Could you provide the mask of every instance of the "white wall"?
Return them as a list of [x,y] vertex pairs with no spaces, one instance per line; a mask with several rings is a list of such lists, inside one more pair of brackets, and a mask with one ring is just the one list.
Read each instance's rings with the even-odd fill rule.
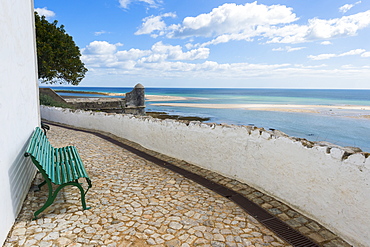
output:
[[357,153],[353,154],[346,158],[345,152],[350,150],[334,146],[321,146],[317,143],[313,146],[307,141],[305,146],[302,141],[296,140],[278,132],[272,132],[250,127],[211,125],[192,122],[188,125],[172,120],[159,120],[147,117],[136,117],[128,115],[97,113],[78,111],[73,112],[65,109],[41,106],[41,113],[42,118],[79,127],[88,128],[105,131],[138,143],[147,148],[194,164],[217,172],[255,187],[279,199],[308,216],[323,224],[329,229],[356,246],[370,246],[369,224],[370,220],[370,157],[364,158],[369,154]]
[[29,189],[30,183],[35,173],[35,169],[23,156],[25,146],[34,128],[39,124],[38,95],[34,28],[33,5],[33,1],[29,0],[0,0],[0,103],[0,129],[1,133],[0,144],[0,217],[1,221],[0,228],[0,244],[3,243],[22,205],[24,199]]

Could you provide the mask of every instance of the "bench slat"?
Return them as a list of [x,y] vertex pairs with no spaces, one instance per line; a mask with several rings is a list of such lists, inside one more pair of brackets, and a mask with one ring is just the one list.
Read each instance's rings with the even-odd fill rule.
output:
[[74,177],[72,173],[71,167],[67,165],[64,166],[66,170],[65,172],[66,174],[65,180],[66,178],[66,181],[71,181],[75,178]]
[[55,159],[60,160],[61,160],[60,154],[57,151],[57,149],[55,149],[54,148],[53,153],[54,158],[52,162],[48,164],[47,171],[47,173],[49,177],[52,181],[53,183],[60,184],[58,180],[56,180],[57,175],[58,177],[56,170],[56,162],[54,161]]
[[63,159],[61,163],[60,162],[60,167],[59,167],[61,170],[61,180],[67,182],[71,181],[73,180],[68,180],[67,176],[69,176],[65,173],[67,172],[66,165],[67,167],[66,163],[68,162],[68,155],[65,150],[65,148],[63,148],[59,150],[61,152]]
[[[43,151],[42,150],[42,155],[43,155],[41,159],[39,159],[42,167],[43,167],[44,170],[47,170],[48,165],[49,167],[50,162],[52,159],[52,155],[53,151],[49,142],[44,142],[45,147]],[[41,149],[41,146],[40,147]]]
[[48,155],[49,155],[48,159],[47,159],[50,164],[54,163],[54,159],[55,149],[50,145],[48,149]]
[[64,157],[65,157],[64,161],[62,165],[63,171],[63,177],[66,181],[70,181],[75,180],[75,177],[73,175],[70,171],[70,169],[68,149],[66,146],[64,149],[63,147]]
[[71,179],[75,179],[80,177],[77,171],[76,167],[78,166],[76,161],[72,155],[71,153],[72,151],[72,147],[70,146],[66,147],[68,148],[68,154],[69,158],[68,163],[68,168],[70,169],[69,172],[70,170]]
[[60,183],[66,183],[70,180],[68,180],[68,175],[66,169],[67,171],[66,166],[64,161],[63,164],[62,162],[59,166],[55,167],[59,170],[60,170],[60,174],[62,174],[58,177],[60,178]]
[[70,154],[73,158],[75,162],[75,166],[78,174],[78,176],[85,177],[85,175],[81,166],[81,160],[79,156],[78,156],[76,152],[78,151],[74,148],[71,148],[71,152]]
[[[61,169],[61,179],[66,181],[67,183],[68,181],[67,176],[68,176],[66,172],[67,172],[67,169],[65,169],[67,165],[68,159],[68,153],[67,153],[65,148],[62,148],[63,156],[63,164],[62,162],[60,167]],[[71,181],[70,179],[69,181]]]
[[38,150],[39,152],[38,144],[42,137],[42,136],[39,129],[36,129],[33,133],[31,138],[31,142],[30,142],[26,152],[34,156],[34,157],[37,156]]
[[61,183],[64,183],[69,182],[73,180],[71,175],[69,171],[68,164],[68,156],[67,152],[65,148],[59,148],[58,151],[60,154],[61,159],[60,161],[56,163],[56,165],[60,172],[60,174],[58,175],[61,181]]
[[80,156],[76,147],[73,146],[71,147],[72,151],[71,149],[71,154],[74,158],[75,159],[77,164],[76,165],[79,170],[79,175],[82,177],[88,178],[88,176],[84,166],[82,162],[82,160]]
[[39,140],[40,142],[36,144],[34,151],[36,158],[40,163],[41,164],[43,164],[43,160],[42,158],[43,154],[43,150],[41,144],[40,144],[42,141],[42,136]]
[[35,136],[33,136],[28,153],[29,153],[38,160],[39,163],[44,170],[50,161],[50,147],[51,145],[41,130],[37,130],[39,131],[35,131]]
[[61,148],[56,149],[56,151],[58,154],[58,158],[57,162],[54,162],[54,168],[56,171],[55,175],[56,177],[54,179],[56,184],[61,184],[63,183],[62,178],[62,172],[61,170],[63,165],[65,161],[65,154]]

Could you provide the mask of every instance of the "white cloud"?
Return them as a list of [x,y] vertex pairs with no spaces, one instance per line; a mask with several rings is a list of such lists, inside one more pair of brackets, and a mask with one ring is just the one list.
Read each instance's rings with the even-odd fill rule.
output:
[[325,64],[317,65],[311,66],[313,65],[309,66],[300,64],[295,64],[295,67],[299,68],[310,69],[314,69],[321,68],[329,66]]
[[365,52],[361,54],[361,57],[370,57],[370,52]]
[[128,6],[131,2],[131,0],[119,0],[120,6],[123,8],[128,8]]
[[355,5],[352,4],[346,4],[342,6],[339,8],[339,10],[340,12],[345,13],[349,10]]
[[94,32],[94,35],[97,36],[104,34],[108,33],[110,33],[104,30],[102,30],[100,31]]
[[196,36],[211,37],[228,34],[242,34],[246,37],[250,36],[251,37],[255,36],[255,30],[258,26],[283,24],[290,23],[298,19],[294,13],[292,13],[292,8],[280,5],[272,5],[270,6],[255,3],[247,3],[244,5],[239,5],[232,3],[227,3],[215,8],[209,13],[199,15],[195,17],[186,17],[183,21],[181,25],[175,26],[173,32],[168,35],[175,37],[183,37]]
[[189,61],[207,59],[210,53],[209,48],[198,48],[183,52],[181,46],[175,46],[163,44],[162,42],[158,42],[153,45],[150,50],[129,49],[129,50],[117,51],[117,47],[123,45],[119,43],[115,44],[111,44],[105,41],[94,41],[81,50],[83,62],[89,67],[96,68],[114,68],[119,69],[149,66],[148,63],[153,64],[157,64],[157,66],[163,63],[167,63],[170,61]]
[[293,47],[288,47],[287,52],[291,52],[301,50],[307,48],[305,47],[295,47],[291,48]]
[[85,47],[87,48],[82,49],[82,53],[87,54],[97,55],[101,55],[112,54],[116,52],[117,48],[117,46],[113,44],[111,44],[105,41],[93,41],[87,46]]
[[314,55],[310,55],[307,57],[313,60],[323,60],[335,57],[351,56],[354,55],[366,54],[367,53],[366,50],[362,49],[355,49],[353,50],[339,54],[326,54]]
[[341,68],[346,69],[355,69],[356,67],[351,64],[347,64],[349,65],[342,65]]
[[282,47],[278,47],[280,48],[273,48],[272,51],[284,51],[286,50]]
[[50,18],[55,16],[55,12],[52,11],[47,9],[47,7],[43,7],[45,8],[39,8],[33,9],[41,16],[45,16],[46,19],[50,19]]
[[332,45],[332,42],[328,41],[325,41],[321,42],[321,45]]
[[135,61],[142,57],[150,55],[152,52],[148,50],[133,49],[129,49],[131,50],[118,51],[116,55],[117,59],[121,61],[126,60],[131,60]]
[[162,3],[162,0],[119,0],[120,6],[121,7],[127,9],[130,4],[134,2],[142,2],[148,4],[150,8],[155,8],[159,7]]
[[367,50],[361,49],[354,49],[356,50],[352,50],[348,52],[343,53],[338,55],[340,57],[344,56],[359,55],[365,52]]
[[353,4],[346,4],[340,7],[339,10],[340,12],[345,13],[355,6],[356,5],[361,3],[361,1],[359,1]]
[[210,53],[209,48],[203,48],[193,49],[189,51],[185,52],[183,52],[181,47],[179,46],[165,45],[161,42],[157,42],[159,43],[154,44],[152,48],[152,51],[157,54],[165,54],[167,55],[167,59],[172,60],[190,60],[207,59]]
[[286,47],[281,47],[272,49],[272,51],[282,51],[291,52],[301,50],[307,48],[305,47],[296,47],[284,46]]
[[188,43],[184,46],[188,49],[191,49],[193,48],[200,47],[191,43]]
[[[163,17],[170,17],[175,18],[177,14],[173,13],[167,13],[159,16],[153,16],[147,17],[143,19],[143,23],[139,30],[136,33],[135,31],[135,35],[150,34],[154,32],[155,31],[162,31],[158,34],[160,35],[163,35],[163,31],[166,29],[166,25],[164,21],[163,22]],[[159,36],[156,34],[152,34],[153,37]]]
[[155,31],[160,30],[162,30],[166,28],[166,25],[162,19],[162,17],[160,16],[151,16],[144,19],[143,20],[144,22],[141,27],[137,32],[134,33],[137,35],[146,34],[150,34]]
[[333,57],[337,57],[337,55],[335,54],[322,54],[318,55],[310,55],[307,57],[313,60],[325,60]]
[[[294,24],[298,19],[292,8],[282,5],[265,5],[255,2],[242,5],[238,5],[234,3],[227,3],[215,8],[210,13],[204,13],[194,17],[187,17],[183,19],[182,23],[168,26],[164,23],[163,16],[151,16],[144,19],[142,26],[135,34],[150,34],[154,37],[165,35],[169,38],[201,37],[210,38],[210,40],[195,46],[206,46],[229,42],[235,40],[239,40],[252,41],[256,38],[266,38],[268,43],[284,43],[288,44],[303,43],[318,40],[326,40],[341,37],[357,35],[358,31],[366,27],[370,26],[370,10],[356,14],[328,20],[316,18],[307,20],[307,24],[302,25]],[[323,44],[329,44],[329,41],[324,41]]]
[[273,27],[265,32],[266,37],[270,38],[270,43],[300,43],[312,41],[316,40],[329,39],[348,36],[353,36],[357,34],[359,30],[364,28],[370,26],[370,10],[352,15],[334,19],[326,20],[315,18],[309,20],[307,25],[296,25],[296,24],[284,26],[285,27],[277,28]]

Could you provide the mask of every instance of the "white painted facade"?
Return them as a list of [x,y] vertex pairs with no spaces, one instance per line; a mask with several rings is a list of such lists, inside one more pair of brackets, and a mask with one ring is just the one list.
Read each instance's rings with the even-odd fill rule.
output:
[[135,142],[147,148],[194,164],[246,183],[267,193],[284,202],[311,218],[319,222],[355,246],[370,246],[369,224],[370,220],[370,157],[364,153],[355,153],[349,156],[345,153],[352,151],[340,147],[302,141],[291,138],[277,131],[273,132],[251,127],[214,125],[192,122],[188,125],[174,120],[160,120],[149,117],[136,117],[128,115],[96,113],[41,106],[41,116],[46,119],[79,127],[94,129],[108,132]]
[[0,228],[0,245],[4,242],[8,233],[12,226],[14,221],[20,210],[35,173],[35,169],[31,162],[25,159],[23,155],[27,142],[35,127],[39,125],[40,118],[39,113],[37,74],[36,53],[35,43],[33,1],[31,0],[0,0],[0,107],[0,128],[1,132],[0,145],[0,217],[1,221]]

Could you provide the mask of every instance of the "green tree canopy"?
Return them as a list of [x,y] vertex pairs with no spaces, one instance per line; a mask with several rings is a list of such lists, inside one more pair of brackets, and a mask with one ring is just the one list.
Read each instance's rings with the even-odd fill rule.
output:
[[62,24],[59,28],[57,25],[58,21],[55,20],[53,23],[49,23],[44,16],[40,17],[35,11],[36,36],[38,67],[38,73],[39,79],[43,82],[52,84],[54,83],[78,85],[84,77],[87,70],[82,62],[80,58],[81,54],[79,49],[76,45],[71,36],[66,33]]

